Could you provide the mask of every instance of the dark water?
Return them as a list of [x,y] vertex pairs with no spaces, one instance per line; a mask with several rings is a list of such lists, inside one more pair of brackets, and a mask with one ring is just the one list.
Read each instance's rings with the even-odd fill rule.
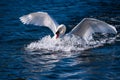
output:
[[54,17],[55,20],[60,23],[66,24],[68,29],[67,33],[69,31],[79,22],[85,17],[90,17],[99,19],[105,21],[110,24],[114,25],[117,29],[119,34],[120,30],[120,1],[118,0],[1,0],[0,3],[0,80],[120,80],[120,51],[119,46],[120,48],[119,36],[114,43],[100,47],[84,51],[74,52],[47,52],[43,51],[35,52],[31,52],[25,51],[25,47],[32,42],[36,41],[45,36],[52,33],[49,29],[45,28],[41,28],[36,26],[23,25],[19,20],[20,15],[21,16],[32,12],[43,11],[47,12]]

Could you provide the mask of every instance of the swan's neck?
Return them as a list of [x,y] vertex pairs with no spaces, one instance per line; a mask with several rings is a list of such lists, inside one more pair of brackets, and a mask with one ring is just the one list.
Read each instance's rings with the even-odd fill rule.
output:
[[62,25],[59,25],[56,32],[54,36],[56,39],[64,36],[64,35],[66,31],[66,26],[64,24],[60,24]]

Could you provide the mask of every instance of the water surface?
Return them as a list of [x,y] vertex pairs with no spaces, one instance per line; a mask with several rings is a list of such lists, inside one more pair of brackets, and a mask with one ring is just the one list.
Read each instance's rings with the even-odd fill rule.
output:
[[103,21],[115,26],[117,29],[119,35],[120,29],[120,10],[119,5],[120,7],[120,1],[118,0],[65,0],[1,0],[0,3],[0,36],[0,69],[0,80],[54,80],[52,79],[59,80],[70,80],[68,79],[75,80],[119,80],[120,78],[120,43],[119,41],[120,37],[118,36],[114,43],[110,44],[106,44],[103,46],[83,51],[72,52],[56,51],[48,51],[44,50],[31,52],[32,51],[27,51],[25,50],[26,46],[33,42],[37,41],[50,34],[51,36],[53,35],[51,31],[47,28],[40,27],[31,25],[24,25],[19,21],[19,17],[28,13],[41,11],[48,12],[57,22],[61,24],[62,23],[66,25],[68,30],[66,31],[68,32],[84,18],[87,17],[96,18]]

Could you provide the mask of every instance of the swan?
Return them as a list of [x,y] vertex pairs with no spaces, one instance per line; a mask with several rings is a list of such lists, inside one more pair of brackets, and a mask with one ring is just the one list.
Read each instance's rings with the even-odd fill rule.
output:
[[[115,27],[109,24],[108,24],[105,22],[92,18],[84,18],[81,22],[76,25],[68,34],[72,35],[70,34],[72,34],[80,37],[86,41],[87,42],[88,40],[92,35],[93,34],[97,32],[102,33],[108,33],[117,34],[117,31]],[[66,26],[64,24],[60,24],[60,25],[46,12],[35,12],[33,13],[29,13],[31,14],[23,15],[24,16],[20,17],[20,21],[24,24],[32,24],[38,26],[44,26],[50,28],[54,34],[53,38],[55,39],[60,38],[64,36],[66,31]]]

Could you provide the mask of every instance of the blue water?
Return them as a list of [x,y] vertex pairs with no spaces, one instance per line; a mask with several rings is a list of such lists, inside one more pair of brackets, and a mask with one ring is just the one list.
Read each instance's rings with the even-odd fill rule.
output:
[[67,25],[67,32],[68,32],[78,23],[84,18],[87,17],[96,18],[103,21],[115,26],[117,29],[119,35],[120,30],[120,1],[118,0],[1,0],[0,3],[0,80],[120,80],[120,41],[120,37],[118,36],[114,43],[110,44],[106,44],[103,46],[83,51],[72,52],[52,51],[33,51],[35,52],[27,51],[25,50],[26,46],[35,41],[39,40],[44,37],[48,35],[53,35],[51,31],[47,28],[42,28],[37,26],[29,25],[24,25],[19,21],[19,17],[29,13],[41,11],[47,12],[58,22]]

